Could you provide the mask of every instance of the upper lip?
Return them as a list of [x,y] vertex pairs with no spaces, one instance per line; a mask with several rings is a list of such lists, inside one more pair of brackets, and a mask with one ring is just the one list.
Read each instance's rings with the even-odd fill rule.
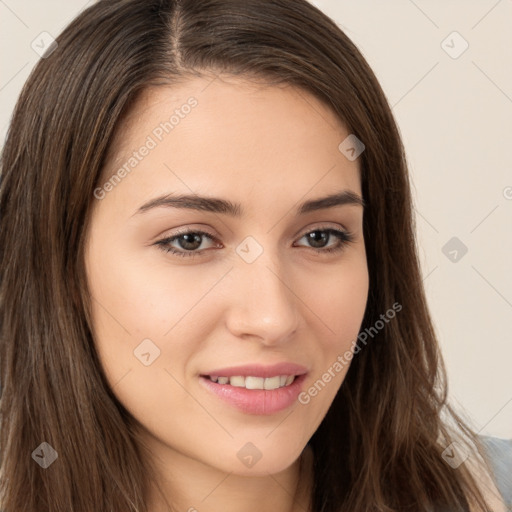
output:
[[202,374],[204,376],[230,377],[235,376],[250,376],[266,378],[280,375],[301,375],[306,373],[309,371],[304,366],[292,363],[285,362],[272,365],[251,364],[213,370]]

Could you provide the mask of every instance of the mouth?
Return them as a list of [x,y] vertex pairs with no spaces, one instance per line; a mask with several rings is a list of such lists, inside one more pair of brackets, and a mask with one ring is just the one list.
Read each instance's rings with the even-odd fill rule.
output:
[[248,389],[251,390],[273,390],[285,387],[290,386],[298,376],[296,375],[278,375],[266,378],[254,376],[235,376],[227,377],[208,375],[202,375],[201,377],[208,379],[215,383]]
[[271,366],[265,366],[251,365],[217,370],[204,374],[199,375],[201,384],[209,393],[228,405],[246,414],[263,415],[270,415],[288,408],[296,402],[308,373],[306,368],[298,365],[285,363]]

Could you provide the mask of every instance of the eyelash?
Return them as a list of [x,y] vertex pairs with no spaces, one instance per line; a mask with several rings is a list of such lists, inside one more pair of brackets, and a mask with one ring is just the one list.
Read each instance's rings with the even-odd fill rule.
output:
[[[214,242],[218,242],[218,240],[210,234],[201,230],[188,230],[176,234],[158,241],[155,244],[158,248],[166,253],[171,253],[180,257],[195,257],[201,255],[206,249],[199,251],[191,251],[177,250],[168,245],[171,243],[185,235],[195,234],[203,236]],[[315,232],[324,232],[337,237],[339,241],[337,245],[333,247],[316,249],[318,248],[309,247],[316,253],[334,253],[343,250],[346,246],[354,241],[354,236],[351,232],[330,228],[323,228],[319,227],[304,233],[300,238]]]

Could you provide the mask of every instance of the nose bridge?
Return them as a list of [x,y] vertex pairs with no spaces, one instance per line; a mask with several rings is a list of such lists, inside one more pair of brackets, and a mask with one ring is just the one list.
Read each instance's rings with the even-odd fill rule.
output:
[[297,299],[292,291],[294,286],[290,281],[290,274],[279,260],[278,250],[265,249],[253,239],[242,242],[237,249],[237,255],[231,279],[232,285],[229,309],[228,326],[232,333],[238,336],[249,335],[260,337],[267,344],[277,343],[284,340],[296,330],[298,317],[297,304]]

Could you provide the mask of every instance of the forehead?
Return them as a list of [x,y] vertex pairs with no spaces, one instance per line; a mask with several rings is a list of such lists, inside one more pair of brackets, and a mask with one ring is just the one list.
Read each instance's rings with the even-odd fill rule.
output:
[[194,78],[180,84],[147,88],[121,122],[107,161],[106,178],[134,157],[134,152],[146,145],[152,147],[136,164],[126,181],[132,183],[129,188],[149,193],[161,188],[165,182],[171,187],[187,193],[214,191],[219,194],[236,190],[241,198],[258,184],[266,183],[268,192],[275,195],[291,192],[294,188],[303,195],[316,186],[319,193],[335,186],[360,191],[358,162],[348,160],[337,147],[350,133],[331,109],[316,97],[301,89],[288,85],[275,86],[239,78],[222,76]]

